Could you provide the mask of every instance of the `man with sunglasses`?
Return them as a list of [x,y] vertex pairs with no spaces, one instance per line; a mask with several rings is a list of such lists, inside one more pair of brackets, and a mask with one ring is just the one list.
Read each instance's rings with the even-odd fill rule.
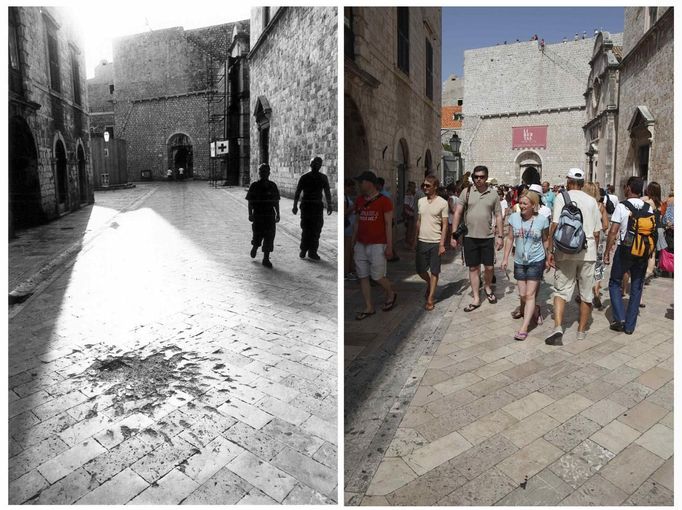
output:
[[424,180],[422,187],[426,195],[418,201],[418,211],[416,223],[416,229],[418,240],[416,248],[416,270],[418,274],[427,284],[425,296],[426,300],[425,308],[428,312],[434,309],[434,299],[441,266],[441,258],[445,251],[445,242],[448,225],[447,221],[449,209],[447,201],[437,194],[439,183],[438,179],[432,175],[427,175]]
[[[489,172],[487,167],[480,165],[475,167],[472,174],[473,185],[462,191],[456,208],[452,226],[453,230],[451,245],[455,248],[462,242],[464,253],[465,262],[469,270],[469,277],[474,301],[464,308],[464,312],[470,312],[480,307],[480,267],[482,263],[485,269],[484,280],[484,291],[489,303],[495,304],[497,299],[491,288],[494,268],[495,252],[500,250],[503,245],[503,223],[500,204],[497,194],[487,182]],[[464,228],[464,232],[459,228],[462,221]],[[494,230],[492,219],[494,215],[495,223]]]

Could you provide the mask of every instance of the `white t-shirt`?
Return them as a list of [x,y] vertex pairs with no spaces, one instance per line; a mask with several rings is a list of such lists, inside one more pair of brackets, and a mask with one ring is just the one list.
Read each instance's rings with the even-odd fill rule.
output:
[[418,202],[418,212],[420,223],[420,228],[418,234],[419,241],[430,243],[439,243],[441,239],[443,221],[447,220],[448,214],[448,204],[444,199],[437,195],[429,202],[427,197],[420,198]]
[[546,217],[548,221],[548,223],[551,222],[552,213],[551,209],[547,206],[543,204],[539,207],[538,213]]
[[508,208],[508,204],[505,198],[500,201],[501,213],[501,214],[504,219],[506,210]]
[[[619,233],[617,240],[617,244],[620,245],[621,241],[625,238],[627,231],[627,226],[630,212],[622,202],[617,204],[611,218],[611,222],[620,224]],[[638,209],[647,206],[652,213],[653,211],[650,206],[638,198],[625,199]]]
[[[557,260],[573,260],[596,261],[597,257],[597,250],[595,242],[594,233],[601,231],[601,214],[600,214],[597,201],[591,196],[581,190],[570,190],[568,193],[572,201],[576,203],[582,214],[583,220],[583,228],[587,241],[587,249],[574,254],[568,254],[556,249],[555,254]],[[557,193],[555,198],[552,219],[552,223],[557,223],[564,205],[563,193]]]

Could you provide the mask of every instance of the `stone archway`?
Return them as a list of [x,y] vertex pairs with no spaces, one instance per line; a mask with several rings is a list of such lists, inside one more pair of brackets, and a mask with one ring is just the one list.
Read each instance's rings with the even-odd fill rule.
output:
[[272,110],[266,97],[264,96],[259,96],[256,102],[254,114],[258,130],[259,164],[263,163],[270,164],[270,138],[269,134],[270,130],[270,123],[272,114]]
[[34,138],[28,125],[22,117],[15,117],[10,120],[9,127],[9,174],[8,178],[9,190],[9,220],[10,234],[17,228],[23,228],[35,226],[46,221],[46,216],[42,208],[37,152]]
[[365,128],[363,119],[355,103],[349,96],[345,96],[344,109],[344,172],[346,177],[353,177],[370,168],[369,161],[369,144]]
[[88,180],[86,168],[86,164],[85,153],[82,144],[78,142],[77,153],[77,164],[78,170],[79,188],[79,192],[80,200],[81,204],[86,204],[88,201]]
[[404,138],[401,138],[398,143],[395,149],[396,173],[394,204],[394,216],[400,223],[402,216],[402,210],[405,194],[407,188],[409,161],[409,148],[407,142]]
[[183,175],[185,179],[193,176],[193,146],[192,141],[189,136],[183,133],[176,133],[169,138],[167,143],[168,159],[168,167],[174,170],[177,176],[177,171],[180,167],[184,169]]
[[535,151],[528,150],[520,153],[515,159],[516,175],[516,179],[517,183],[526,182],[531,182],[540,181],[542,176],[542,157]]
[[53,157],[57,205],[58,211],[60,214],[67,211],[69,198],[68,173],[67,156],[64,144],[60,136],[55,142]]

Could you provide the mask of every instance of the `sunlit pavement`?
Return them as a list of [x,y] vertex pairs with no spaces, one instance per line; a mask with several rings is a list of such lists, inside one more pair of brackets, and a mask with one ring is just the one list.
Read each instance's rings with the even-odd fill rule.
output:
[[[358,322],[353,316],[362,306],[357,282],[345,283],[345,503],[351,505],[601,505],[673,505],[673,278],[656,278],[644,289],[643,307],[634,335],[617,334],[608,328],[611,315],[607,288],[602,291],[604,311],[595,311],[586,340],[576,340],[577,305],[571,302],[566,309],[564,347],[554,347],[543,344],[552,327],[550,285],[543,284],[540,297],[545,313],[545,324],[532,329],[526,342],[515,341],[512,336],[520,324],[509,316],[518,303],[515,283],[497,268],[496,305],[485,302],[471,314],[461,311],[471,300],[467,274],[459,258],[450,254],[441,274],[439,298],[434,312],[423,311],[425,285],[414,273],[414,259],[408,251],[400,250],[401,261],[387,266],[399,296],[396,309]],[[373,289],[378,305],[384,300],[379,288]]]
[[27,302],[10,308],[9,341],[9,502],[45,504],[132,504],[333,503],[336,499],[336,392],[337,327],[336,214],[325,218],[320,262],[298,259],[298,218],[291,214],[291,201],[283,200],[271,270],[249,257],[251,231],[243,189],[211,188],[204,182],[144,184],[135,189],[96,194],[96,205],[67,216],[37,231],[23,233],[14,249],[10,243],[10,274],[17,285],[33,271],[63,256],[64,265],[53,267]]

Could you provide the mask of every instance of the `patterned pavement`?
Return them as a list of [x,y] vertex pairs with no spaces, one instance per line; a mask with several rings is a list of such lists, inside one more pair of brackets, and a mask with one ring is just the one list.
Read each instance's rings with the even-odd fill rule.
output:
[[154,503],[182,504],[334,503],[337,498],[337,327],[336,214],[326,218],[320,262],[298,259],[298,218],[291,215],[291,201],[283,200],[271,271],[249,258],[250,234],[243,189],[214,189],[201,182],[143,184],[134,189],[96,194],[96,203],[43,227],[25,232],[10,244],[10,288],[29,288],[33,294],[26,302],[10,307],[9,340],[9,504],[93,504]]
[[542,284],[541,296],[546,319],[523,343],[513,340],[516,323],[509,315],[517,304],[516,285],[497,269],[496,304],[485,303],[473,313],[461,312],[471,298],[465,269],[452,253],[442,272],[440,297],[434,312],[422,312],[424,285],[413,274],[413,258],[403,249],[400,262],[389,265],[389,274],[401,299],[397,310],[357,323],[352,313],[360,307],[358,284],[346,282],[345,351],[345,503],[351,505],[673,505],[673,279],[657,278],[646,286],[639,324],[633,336],[610,331],[608,291],[601,292],[606,311],[594,313],[586,340],[577,341],[577,304],[567,306],[563,347],[545,346],[544,338],[552,328],[550,286]]

